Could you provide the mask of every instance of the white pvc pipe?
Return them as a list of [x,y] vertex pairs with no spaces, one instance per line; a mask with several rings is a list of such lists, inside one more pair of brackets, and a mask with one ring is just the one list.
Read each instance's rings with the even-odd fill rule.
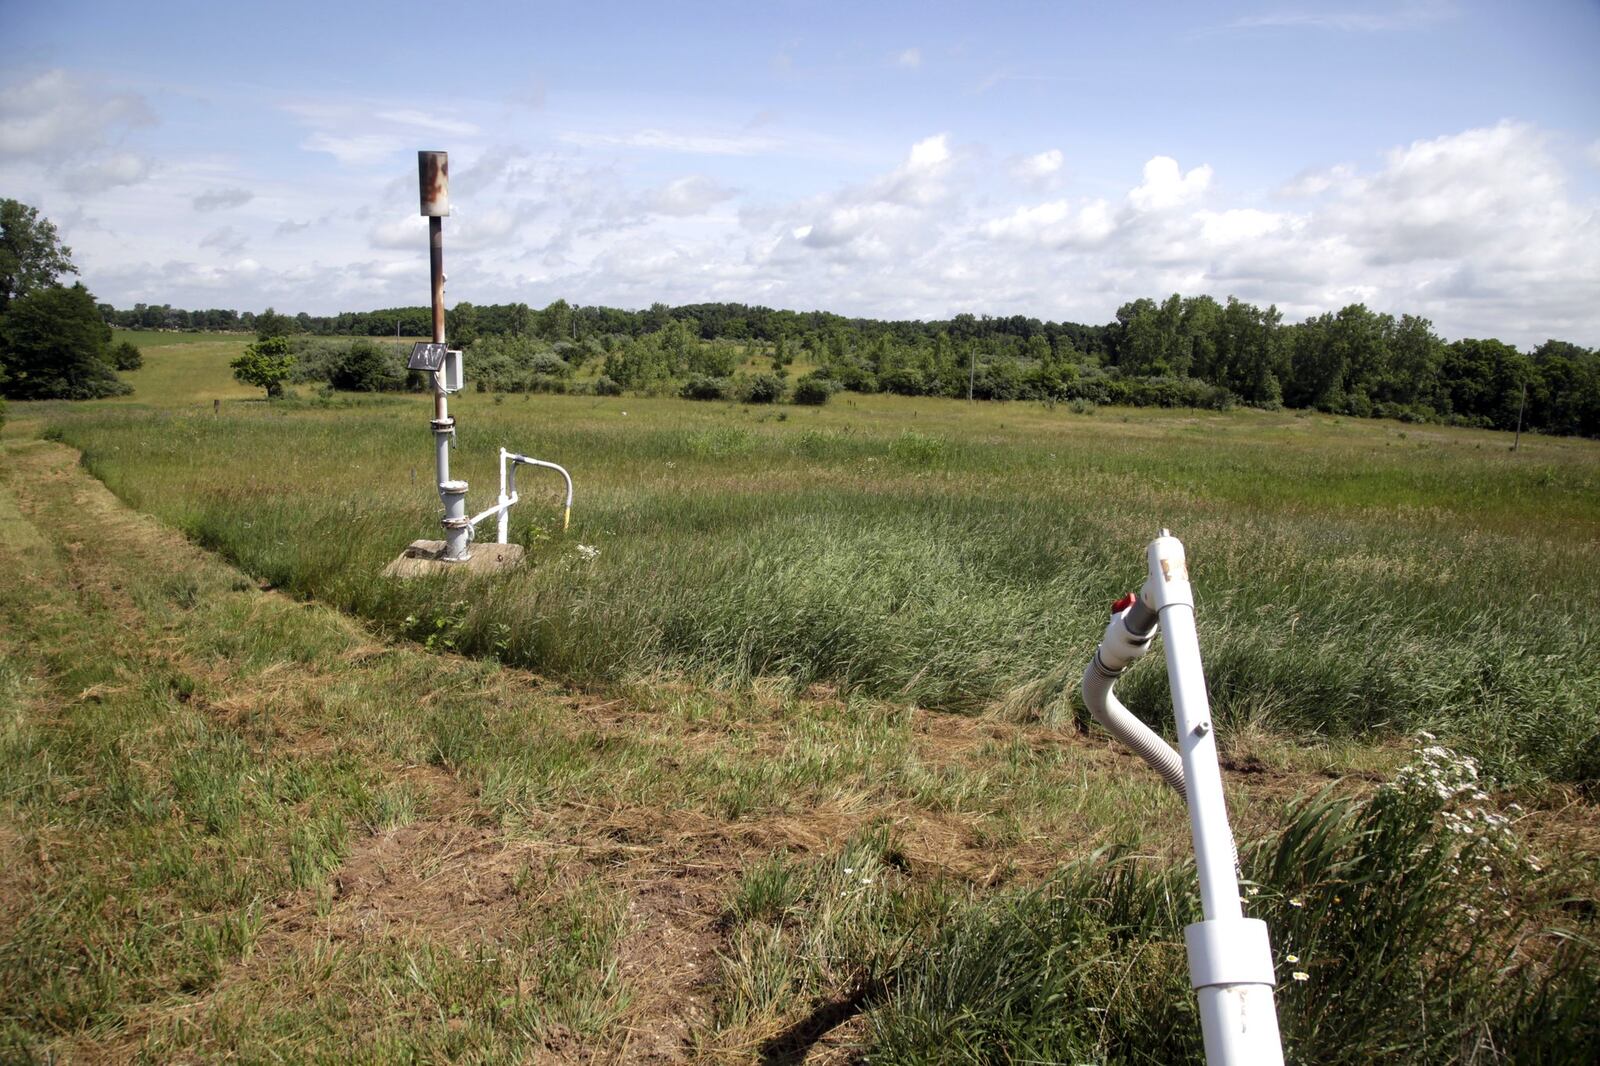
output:
[[508,493],[507,459],[508,451],[502,447],[500,451],[500,461],[499,468],[500,482],[497,503],[499,511],[497,526],[497,544],[508,544],[509,520],[509,510],[514,501]]
[[513,496],[515,496],[515,465],[519,464],[536,466],[554,470],[564,478],[566,489],[563,517],[563,531],[568,530],[570,523],[570,514],[573,498],[573,483],[569,472],[563,467],[554,463],[536,459],[521,454],[503,453],[510,461],[510,480]]
[[1283,1056],[1273,994],[1275,979],[1266,924],[1243,917],[1215,738],[1194,621],[1193,597],[1182,543],[1165,531],[1146,549],[1149,574],[1143,590],[1144,602],[1158,612],[1172,694],[1198,871],[1204,920],[1186,927],[1185,934],[1192,986],[1197,989],[1208,1066],[1282,1066]]
[[499,544],[506,544],[508,540],[510,508],[521,500],[515,486],[515,466],[520,465],[531,465],[553,469],[563,476],[566,486],[563,520],[563,532],[569,527],[574,485],[568,471],[557,464],[531,458],[500,448],[500,489],[496,505],[471,518],[467,524],[472,528],[492,515],[498,516],[497,533]]

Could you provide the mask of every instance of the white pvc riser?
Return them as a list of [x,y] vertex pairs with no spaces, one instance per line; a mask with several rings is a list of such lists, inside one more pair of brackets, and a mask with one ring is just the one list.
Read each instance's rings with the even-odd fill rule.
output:
[[1244,917],[1238,886],[1234,841],[1229,826],[1216,743],[1194,617],[1194,603],[1183,544],[1166,533],[1148,545],[1148,576],[1141,595],[1146,605],[1157,612],[1171,691],[1194,846],[1204,920],[1185,929],[1192,986],[1196,987],[1208,1066],[1282,1066],[1283,1055],[1273,993],[1275,979],[1269,940],[1265,923]]

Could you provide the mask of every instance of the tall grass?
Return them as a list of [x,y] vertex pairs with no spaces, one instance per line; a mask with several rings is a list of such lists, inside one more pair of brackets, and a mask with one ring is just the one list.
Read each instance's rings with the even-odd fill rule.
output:
[[[1434,747],[1421,763],[1363,802],[1322,797],[1299,804],[1282,832],[1246,850],[1245,864],[1255,883],[1248,910],[1269,922],[1277,959],[1279,1016],[1289,1062],[1560,1063],[1584,1061],[1600,1043],[1600,959],[1593,920],[1575,919],[1554,907],[1528,912],[1510,899],[1539,876],[1505,822],[1473,806],[1474,782],[1450,778],[1448,768],[1469,765]],[[1167,1063],[1202,1059],[1199,1022],[1187,976],[1181,928],[1198,917],[1191,865],[1164,866],[1123,852],[1078,860],[1040,890],[984,901],[955,922],[918,958],[900,967],[873,1018],[876,1063],[1042,1062]]]
[[[116,491],[275,584],[362,613],[400,632],[584,682],[677,674],[717,682],[771,675],[962,711],[1003,704],[1023,713],[1067,714],[1071,684],[1097,638],[1109,599],[1141,581],[1143,543],[1167,525],[1190,545],[1208,675],[1219,716],[1302,738],[1431,728],[1471,749],[1497,777],[1589,780],[1600,693],[1600,585],[1572,579],[1600,561],[1600,450],[1587,442],[1538,441],[1511,457],[1497,435],[1247,412],[1078,416],[1017,405],[972,409],[953,402],[875,398],[833,408],[771,412],[666,400],[463,396],[457,469],[484,499],[499,443],[571,466],[579,488],[572,532],[563,538],[535,480],[513,524],[535,564],[470,588],[458,581],[391,584],[376,574],[408,539],[438,535],[424,400],[230,406],[221,418],[142,411],[63,418],[57,430]],[[1134,671],[1123,684],[1131,706],[1165,706],[1165,677],[1154,667]]]

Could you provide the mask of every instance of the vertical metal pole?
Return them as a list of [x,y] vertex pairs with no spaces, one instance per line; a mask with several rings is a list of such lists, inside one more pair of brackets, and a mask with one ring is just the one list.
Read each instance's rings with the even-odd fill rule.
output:
[[1520,444],[1520,434],[1523,422],[1527,388],[1527,383],[1525,379],[1522,385],[1521,398],[1519,402],[1519,410],[1516,429],[1516,433],[1514,439],[1513,451],[1517,451]]
[[[446,341],[445,328],[444,281],[442,235],[442,217],[434,216],[429,218],[429,242],[432,312],[432,342],[443,345]],[[447,394],[443,390],[443,383],[439,372],[434,372],[435,396],[435,423],[449,422]],[[439,468],[439,480],[441,484],[448,480],[448,460],[446,451],[441,451],[441,464]]]
[[508,484],[509,453],[503,446],[500,450],[500,485],[497,503],[500,508],[497,525],[497,543],[503,545],[508,542],[509,522],[509,510],[507,505],[510,498]]
[[[437,484],[444,511],[442,522],[445,534],[444,561],[463,561],[469,558],[468,544],[471,530],[466,514],[467,482],[450,479],[449,448],[456,427],[448,411],[448,401],[441,372],[434,372],[434,416],[431,425],[435,438]],[[432,341],[441,345],[446,343],[445,324],[442,222],[448,211],[448,161],[446,152],[420,151],[418,155],[421,213],[429,218],[429,242],[432,309]]]

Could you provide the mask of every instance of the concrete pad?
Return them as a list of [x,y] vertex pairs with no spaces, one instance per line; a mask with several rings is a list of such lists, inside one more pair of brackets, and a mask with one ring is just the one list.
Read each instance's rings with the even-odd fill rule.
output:
[[438,573],[464,573],[478,575],[491,573],[510,568],[522,562],[524,558],[524,549],[518,544],[474,543],[469,545],[470,558],[464,561],[446,562],[442,558],[447,542],[440,540],[418,540],[409,545],[402,554],[385,567],[383,576],[398,578],[409,578]]

